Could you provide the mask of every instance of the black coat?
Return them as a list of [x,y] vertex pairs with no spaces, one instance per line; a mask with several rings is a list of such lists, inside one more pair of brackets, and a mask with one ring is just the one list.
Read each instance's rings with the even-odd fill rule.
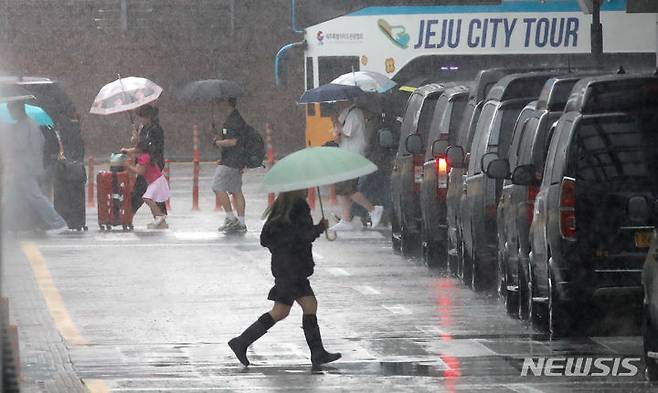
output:
[[268,248],[272,254],[271,263],[271,270],[275,279],[292,280],[308,277],[313,274],[315,264],[313,260],[312,249],[312,243],[325,230],[321,224],[313,225],[310,209],[305,200],[299,199],[295,204],[290,215],[291,223],[280,220],[268,220],[263,227],[260,238],[261,245]]
[[158,122],[153,122],[153,123],[143,126],[139,133],[139,143],[147,143],[149,147],[149,152],[154,163],[162,170],[164,167],[165,162],[164,157],[165,139],[163,130]]

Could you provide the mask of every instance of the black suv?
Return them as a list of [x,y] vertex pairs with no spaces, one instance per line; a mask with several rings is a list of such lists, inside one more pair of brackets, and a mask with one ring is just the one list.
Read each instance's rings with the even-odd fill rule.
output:
[[48,78],[40,77],[28,77],[0,76],[0,85],[7,85],[20,86],[37,98],[29,104],[38,106],[45,110],[53,120],[62,140],[67,158],[77,161],[83,161],[84,157],[84,148],[79,121],[79,114],[76,109],[71,100],[61,87],[59,83]]
[[419,202],[420,181],[422,180],[422,174],[424,155],[424,147],[422,142],[419,145],[417,138],[408,139],[412,135],[416,135],[421,141],[427,140],[432,120],[438,99],[445,89],[445,85],[435,84],[429,84],[416,89],[409,98],[401,125],[399,147],[393,165],[391,177],[391,190],[392,210],[391,214],[392,240],[394,250],[401,251],[403,255],[416,255],[420,250],[420,236],[421,218]]
[[[476,290],[492,288],[496,282],[497,272],[497,250],[498,246],[496,224],[497,204],[502,188],[502,181],[489,179],[483,171],[488,165],[488,153],[494,152],[500,157],[507,157],[515,124],[522,109],[530,102],[537,99],[546,81],[556,74],[553,70],[509,75],[504,77],[491,89],[483,106],[476,126],[465,183],[463,199],[461,205],[461,230],[463,241],[463,268],[465,283],[469,284]],[[460,147],[451,147],[448,152],[448,162],[455,167],[463,167],[465,163],[464,153]]]
[[427,140],[422,181],[420,187],[420,204],[422,216],[421,236],[423,256],[429,266],[442,266],[447,262],[448,252],[448,240],[446,214],[446,198],[448,190],[448,178],[449,168],[445,154],[448,146],[456,144],[459,125],[468,100],[469,87],[465,85],[459,85],[445,90],[438,101]]
[[[590,302],[594,297],[615,296],[620,293],[641,294],[641,272],[658,216],[658,183],[655,175],[658,170],[658,132],[658,77],[636,75],[610,75],[583,79],[575,85],[564,112],[555,126],[551,136],[540,188],[535,200],[534,217],[530,228],[529,289],[529,307],[533,322],[556,336],[572,331],[577,318],[586,320]],[[537,168],[532,164],[517,166],[512,176],[514,184],[535,185]]]
[[532,186],[514,184],[508,177],[504,180],[502,192],[498,205],[497,218],[498,242],[498,280],[500,293],[505,301],[507,312],[511,315],[527,319],[527,263],[530,250],[528,235],[534,208],[534,201],[541,178],[540,172],[544,165],[546,155],[549,130],[562,114],[568,98],[575,83],[588,75],[578,74],[571,74],[552,78],[547,81],[537,101],[533,101],[521,111],[513,133],[512,143],[508,153],[508,165],[512,170],[521,165],[533,164],[538,170],[538,182]]
[[[484,101],[492,87],[503,77],[520,71],[516,69],[493,68],[481,70],[476,77],[469,91],[468,101],[459,123],[456,138],[454,145],[462,148],[468,159],[475,129]],[[459,168],[450,166],[448,178],[448,189],[446,199],[448,234],[449,243],[448,248],[449,270],[453,272],[466,281],[470,280],[470,276],[464,278],[463,259],[463,242],[461,232],[460,214],[466,168]]]

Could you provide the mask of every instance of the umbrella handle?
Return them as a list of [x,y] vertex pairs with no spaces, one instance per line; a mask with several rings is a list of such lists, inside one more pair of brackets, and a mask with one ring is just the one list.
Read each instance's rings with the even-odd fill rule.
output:
[[[321,210],[322,220],[325,220],[325,218],[322,200],[320,189],[319,185],[317,188],[317,193],[320,206]],[[329,228],[325,229],[325,236],[328,241],[335,241],[337,238],[337,234],[336,232],[332,232],[331,236],[328,229]]]

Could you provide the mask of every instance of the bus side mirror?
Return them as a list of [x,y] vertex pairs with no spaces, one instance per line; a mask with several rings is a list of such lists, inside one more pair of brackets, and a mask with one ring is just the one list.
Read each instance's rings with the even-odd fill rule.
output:
[[420,154],[424,153],[424,148],[422,138],[420,134],[412,134],[406,137],[405,146],[407,151],[412,154]]
[[451,146],[447,148],[446,153],[447,160],[450,167],[459,168],[465,168],[466,166],[464,150],[461,146]]

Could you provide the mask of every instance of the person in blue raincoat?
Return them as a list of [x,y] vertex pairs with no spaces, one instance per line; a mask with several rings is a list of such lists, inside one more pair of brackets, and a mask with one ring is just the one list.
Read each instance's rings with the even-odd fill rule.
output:
[[51,233],[57,233],[67,229],[66,222],[55,210],[50,200],[44,195],[39,183],[40,178],[45,174],[43,156],[45,139],[38,125],[26,116],[24,100],[8,103],[9,114],[17,123],[5,125],[6,129],[3,136],[3,165],[4,169],[3,202],[4,219],[8,229],[20,230],[35,229],[41,229]]

